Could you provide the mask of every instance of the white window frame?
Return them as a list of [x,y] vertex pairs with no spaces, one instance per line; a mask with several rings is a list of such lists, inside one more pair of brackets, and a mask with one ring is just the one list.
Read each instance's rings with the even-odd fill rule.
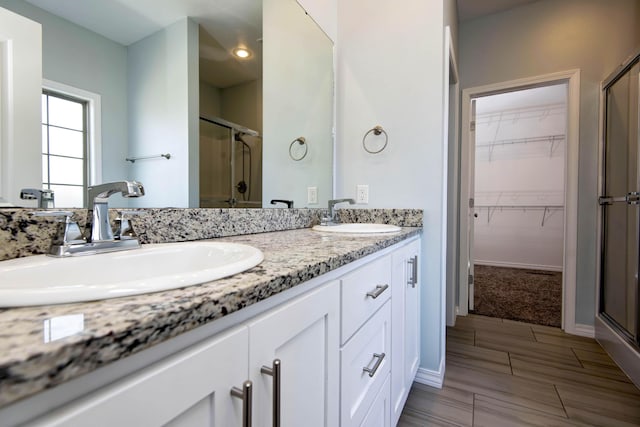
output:
[[101,119],[101,96],[97,94],[65,84],[45,79],[43,79],[42,88],[48,90],[87,102],[87,160],[87,186],[95,185],[102,182],[102,162]]

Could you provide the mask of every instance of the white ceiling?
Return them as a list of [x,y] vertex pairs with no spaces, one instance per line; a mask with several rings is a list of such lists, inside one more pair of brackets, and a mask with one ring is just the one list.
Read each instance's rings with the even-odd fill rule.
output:
[[463,22],[483,16],[492,14],[504,11],[530,3],[534,2],[539,0],[457,0],[458,18],[460,22]]
[[[132,44],[186,17],[193,19],[201,28],[201,78],[217,87],[226,87],[256,78],[262,68],[261,43],[257,40],[262,38],[262,2],[258,0],[66,0],[25,0],[32,4],[125,46]],[[256,53],[252,59],[240,61],[229,55],[233,48],[242,45]],[[232,68],[227,73],[213,73],[209,71],[222,63]]]

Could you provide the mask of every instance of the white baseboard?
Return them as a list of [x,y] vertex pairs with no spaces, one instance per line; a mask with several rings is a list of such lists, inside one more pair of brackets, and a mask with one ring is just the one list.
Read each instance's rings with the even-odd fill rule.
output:
[[436,371],[423,368],[418,368],[414,381],[422,384],[437,388],[442,388],[444,380],[444,361],[441,361],[439,369]]
[[563,270],[562,266],[541,265],[533,264],[518,263],[506,262],[495,261],[479,260],[474,260],[474,264],[481,265],[499,267],[515,268],[537,270],[562,272]]
[[567,333],[584,337],[595,338],[595,326],[591,325],[579,324],[575,324],[572,329],[566,328],[565,331]]

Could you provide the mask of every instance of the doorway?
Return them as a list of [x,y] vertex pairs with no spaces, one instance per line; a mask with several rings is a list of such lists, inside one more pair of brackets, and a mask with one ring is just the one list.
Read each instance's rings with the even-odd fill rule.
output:
[[[575,328],[575,250],[577,238],[577,166],[579,91],[579,70],[563,72],[463,90],[462,102],[461,181],[460,197],[459,272],[459,281],[457,314],[465,315],[474,309],[476,246],[483,263],[503,268],[525,267],[533,273],[555,270],[561,270],[561,309],[559,324],[568,332],[582,334]],[[564,115],[554,116],[554,102],[497,108],[497,105],[511,97],[521,96],[531,90],[552,91],[551,87],[559,87],[564,96]],[[513,179],[494,167],[499,163],[511,163],[510,170],[520,173],[526,170],[539,173],[537,179],[523,173]],[[476,165],[489,172],[489,178],[482,178],[478,195],[474,194]],[[564,122],[565,132],[559,131],[555,128],[544,130],[541,122],[555,123]],[[516,131],[518,122],[531,129],[529,135],[519,135]],[[544,237],[534,245],[540,246],[534,250],[525,243],[540,234]],[[549,168],[549,161],[555,165],[553,173],[545,173],[545,168]],[[477,246],[474,242],[476,223],[479,229]],[[554,247],[554,251],[544,250],[545,246]],[[513,250],[514,245],[519,245],[518,251]],[[522,257],[534,253],[535,257]]]
[[561,327],[562,299],[564,183],[567,110],[567,84],[561,83],[479,97],[475,99],[475,115],[471,118],[475,125],[475,148],[473,170],[474,212],[471,267],[473,271],[473,297],[469,302],[470,313],[556,327]]

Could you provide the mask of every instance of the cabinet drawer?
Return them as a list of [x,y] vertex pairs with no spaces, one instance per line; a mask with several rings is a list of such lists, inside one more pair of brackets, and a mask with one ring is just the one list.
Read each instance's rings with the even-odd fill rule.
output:
[[342,321],[341,334],[341,343],[344,344],[368,318],[390,298],[391,294],[391,258],[387,256],[371,263],[343,277],[341,283],[341,296],[342,306],[341,317]]
[[390,406],[390,380],[388,376],[387,379],[378,394],[361,424],[360,427],[391,427]]
[[390,371],[390,304],[388,301],[354,336],[341,350],[341,426],[359,426],[373,403],[381,387],[387,378]]

